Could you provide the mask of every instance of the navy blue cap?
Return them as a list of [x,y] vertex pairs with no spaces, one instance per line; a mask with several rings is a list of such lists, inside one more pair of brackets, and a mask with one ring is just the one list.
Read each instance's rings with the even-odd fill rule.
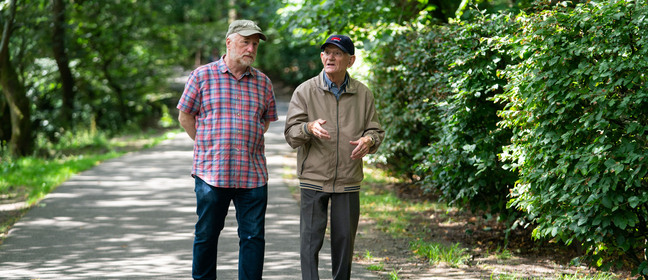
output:
[[324,50],[327,44],[333,44],[340,48],[343,51],[351,55],[354,55],[355,48],[353,43],[349,37],[344,35],[331,35],[321,47],[322,50]]

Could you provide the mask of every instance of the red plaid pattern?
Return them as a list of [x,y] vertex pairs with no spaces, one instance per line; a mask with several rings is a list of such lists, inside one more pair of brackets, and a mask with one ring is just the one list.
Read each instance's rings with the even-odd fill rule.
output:
[[273,90],[270,79],[263,73],[251,67],[248,72],[239,80],[235,79],[222,58],[216,62],[199,67],[190,74],[177,108],[182,111],[196,116],[196,130],[192,175],[197,176],[212,186],[230,188],[255,188],[267,184],[268,177],[264,147],[264,123],[278,120]]

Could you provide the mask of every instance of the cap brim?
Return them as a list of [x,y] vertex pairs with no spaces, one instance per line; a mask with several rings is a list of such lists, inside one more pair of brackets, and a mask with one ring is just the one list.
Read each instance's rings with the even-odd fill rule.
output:
[[328,43],[324,43],[321,47],[321,50],[324,50],[326,46],[326,45],[331,44],[335,45],[336,46],[346,53],[349,54],[351,53],[344,47],[340,44],[335,42],[326,42]]
[[251,36],[255,34],[258,34],[261,40],[267,41],[267,37],[262,33],[254,30],[241,30],[243,31],[235,32],[242,36]]

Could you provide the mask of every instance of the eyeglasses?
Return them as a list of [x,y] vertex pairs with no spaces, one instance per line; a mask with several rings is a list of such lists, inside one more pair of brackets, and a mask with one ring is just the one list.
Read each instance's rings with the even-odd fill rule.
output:
[[325,57],[326,55],[327,57],[334,56],[336,58],[341,58],[344,54],[343,52],[339,51],[331,51],[325,50],[321,53],[323,53]]

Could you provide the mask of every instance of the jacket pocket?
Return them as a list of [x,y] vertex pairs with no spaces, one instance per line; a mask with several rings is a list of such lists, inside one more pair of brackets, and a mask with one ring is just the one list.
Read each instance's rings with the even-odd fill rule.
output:
[[303,158],[301,162],[298,163],[298,175],[301,176],[303,175],[305,168],[306,162],[308,159],[311,146],[312,145],[308,144],[308,143],[300,147],[300,152],[304,153],[300,156],[297,157],[299,158]]

